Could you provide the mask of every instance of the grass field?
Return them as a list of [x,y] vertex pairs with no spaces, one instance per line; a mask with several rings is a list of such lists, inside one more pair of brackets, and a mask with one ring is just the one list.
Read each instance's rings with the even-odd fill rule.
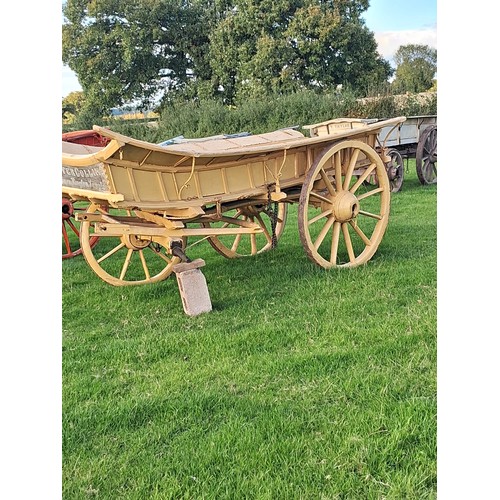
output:
[[64,499],[94,498],[117,499],[424,499],[436,497],[436,357],[437,275],[436,186],[421,186],[417,179],[412,160],[401,192],[392,195],[390,223],[376,255],[366,266],[350,270],[322,270],[307,259],[298,236],[296,206],[292,207],[277,249],[251,258],[227,260],[205,242],[192,248],[190,258],[202,258],[214,311],[193,318],[185,316],[175,278],[140,287],[112,287],[98,278],[80,256],[63,262],[63,495]]

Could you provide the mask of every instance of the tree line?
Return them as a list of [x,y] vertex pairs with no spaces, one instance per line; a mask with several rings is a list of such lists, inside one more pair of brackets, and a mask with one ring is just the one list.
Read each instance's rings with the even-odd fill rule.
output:
[[[106,114],[110,108],[133,102],[140,107],[163,107],[174,102],[216,100],[226,105],[237,105],[247,100],[310,91],[318,93],[331,92],[341,87],[362,96],[368,95],[371,89],[386,87],[395,70],[378,53],[374,35],[366,26],[362,15],[369,5],[369,0],[133,0],[67,0],[63,7],[62,46],[63,60],[77,75],[85,97],[78,107],[81,113]],[[437,52],[428,46],[410,45],[401,47],[395,57],[397,65],[393,85],[394,90],[417,92],[426,90],[431,86],[437,65]]]

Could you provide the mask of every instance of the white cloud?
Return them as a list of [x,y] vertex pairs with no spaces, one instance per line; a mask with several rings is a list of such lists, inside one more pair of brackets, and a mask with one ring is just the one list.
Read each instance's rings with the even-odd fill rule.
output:
[[414,44],[425,45],[435,48],[437,48],[437,31],[436,27],[415,30],[376,32],[374,32],[378,47],[378,51],[382,57],[392,63],[393,63],[392,59],[398,48],[402,45]]

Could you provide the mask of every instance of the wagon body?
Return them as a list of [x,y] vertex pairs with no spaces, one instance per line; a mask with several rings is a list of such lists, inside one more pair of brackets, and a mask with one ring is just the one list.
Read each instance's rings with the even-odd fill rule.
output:
[[386,127],[382,128],[379,134],[380,141],[385,142],[387,147],[396,149],[401,153],[403,157],[414,157],[416,153],[418,144],[424,132],[428,127],[437,126],[437,115],[422,115],[420,116],[413,116],[407,117],[406,121],[400,124],[396,128],[390,127]]
[[[88,150],[83,154],[75,147],[63,143],[63,192],[70,196],[100,199],[116,207],[162,211],[172,215],[189,214],[194,209],[216,202],[225,202],[266,195],[270,184],[275,184],[278,179],[282,190],[301,186],[308,170],[323,149],[340,140],[355,139],[375,148],[381,124],[391,128],[401,123],[401,117],[368,124],[354,119],[339,119],[331,133],[309,138],[291,128],[264,134],[230,138],[211,138],[161,146],[127,137],[98,126],[93,127],[99,134],[110,139],[110,143],[103,149]],[[358,168],[362,168],[367,159],[362,157],[358,159]]]
[[81,144],[92,146],[103,147],[109,142],[109,139],[100,135],[100,134],[93,130],[81,130],[68,132],[62,134],[62,140],[66,142]]
[[[238,246],[243,234],[250,237],[250,254],[260,253],[254,235],[265,234],[263,250],[275,246],[275,238],[284,224],[286,205],[299,202],[299,232],[308,256],[322,267],[338,266],[337,248],[340,234],[346,239],[347,267],[366,262],[374,253],[387,224],[389,201],[387,189],[379,187],[359,197],[355,194],[370,174],[376,173],[380,178],[385,172],[385,158],[378,142],[379,131],[385,127],[397,127],[405,117],[368,123],[352,119],[335,119],[328,133],[309,137],[292,128],[279,130],[266,134],[208,138],[176,143],[163,146],[138,140],[95,126],[93,130],[110,140],[104,148],[79,149],[79,145],[63,143],[62,166],[62,195],[72,200],[87,200],[94,207],[79,217],[82,222],[82,246],[84,255],[91,267],[107,282],[117,285],[157,281],[169,274],[168,269],[152,277],[144,262],[143,250],[152,242],[173,258],[166,263],[169,269],[176,256],[182,259],[187,237],[207,237],[214,248],[227,257],[239,256]],[[102,262],[108,257],[95,258],[88,240],[104,236],[117,238],[128,253],[118,278],[110,278],[110,272],[101,272]],[[129,282],[124,278],[133,252],[137,252],[146,278]],[[376,213],[361,210],[361,200],[369,197],[380,200]],[[367,236],[356,223],[366,214],[367,218],[375,220],[375,226]],[[358,253],[350,241],[348,224],[362,242],[363,247]],[[334,238],[328,249],[329,256],[319,255],[326,234],[331,232]],[[325,224],[314,237],[309,230],[318,220]],[[311,221],[307,207],[313,207],[321,212]],[[231,245],[223,243],[222,237],[229,236],[235,240]],[[264,214],[270,218],[271,227],[263,223]],[[113,216],[111,208],[122,212]]]

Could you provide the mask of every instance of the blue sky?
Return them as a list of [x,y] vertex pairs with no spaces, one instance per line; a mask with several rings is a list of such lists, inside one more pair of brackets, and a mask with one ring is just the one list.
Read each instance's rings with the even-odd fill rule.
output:
[[[411,43],[428,45],[437,49],[437,0],[371,0],[369,8],[363,16],[369,29],[374,32],[380,54],[386,59],[392,62],[392,57],[399,46]],[[73,91],[81,89],[76,76],[69,68],[62,65],[62,97]]]

